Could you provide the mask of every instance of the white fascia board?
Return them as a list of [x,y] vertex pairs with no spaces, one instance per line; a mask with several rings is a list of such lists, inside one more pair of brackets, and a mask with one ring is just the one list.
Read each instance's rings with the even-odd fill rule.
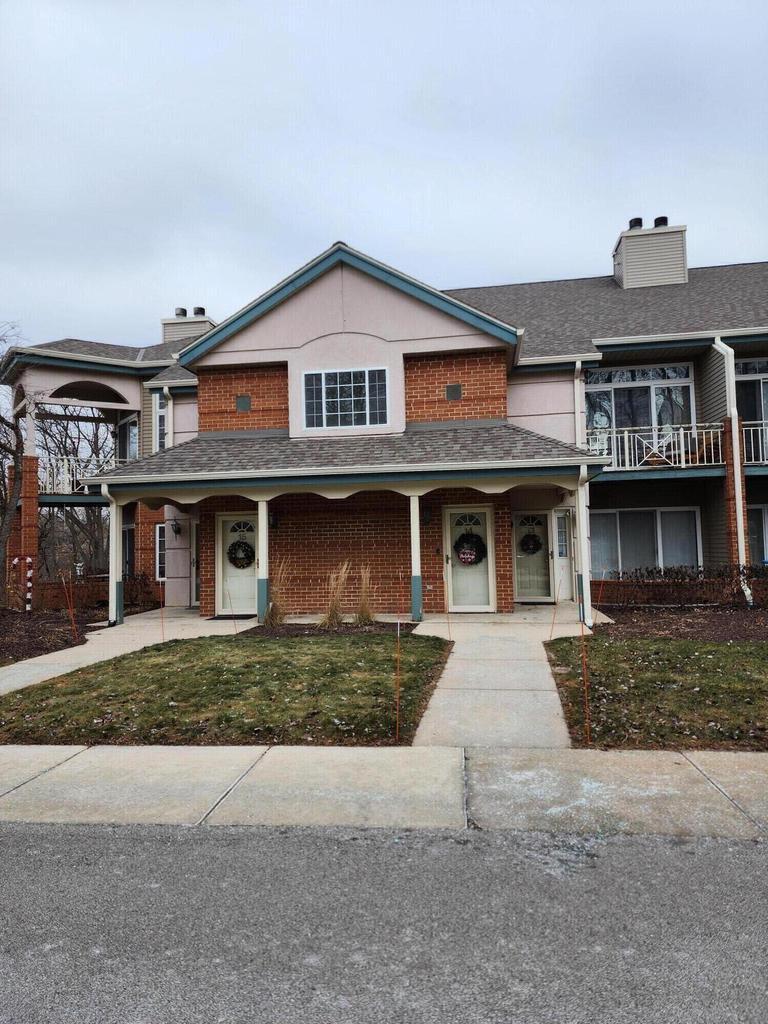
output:
[[[430,472],[455,472],[497,469],[513,472],[517,469],[536,468],[553,468],[586,464],[595,465],[608,465],[610,460],[600,456],[592,456],[582,452],[575,452],[572,458],[553,460],[532,460],[513,462],[482,462],[451,464],[398,464],[379,466],[324,467],[294,467],[278,468],[267,471],[238,471],[222,472],[210,471],[172,475],[173,482],[192,480],[236,480],[245,478],[270,479],[279,476],[332,476],[345,476],[363,473],[372,474]],[[158,482],[157,477],[144,475],[112,477],[84,478],[84,483],[117,484]]]
[[175,380],[167,379],[160,381],[153,379],[147,381],[143,381],[141,386],[146,389],[161,389],[167,386],[197,386],[197,378],[192,380],[188,379],[179,379]]
[[768,326],[759,327],[723,330],[716,328],[710,330],[693,332],[683,332],[655,335],[596,338],[592,339],[594,345],[610,345],[648,343],[682,340],[694,340],[713,339],[717,337],[738,337],[747,335],[768,333]]
[[557,356],[527,357],[523,357],[518,361],[518,365],[546,365],[552,363],[566,363],[589,360],[594,361],[600,361],[603,357],[603,353],[599,352],[592,352],[588,353],[579,353]]

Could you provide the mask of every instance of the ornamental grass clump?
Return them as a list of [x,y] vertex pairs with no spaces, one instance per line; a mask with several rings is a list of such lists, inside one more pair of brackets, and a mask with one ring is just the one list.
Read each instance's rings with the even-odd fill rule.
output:
[[327,629],[339,629],[343,623],[343,598],[349,574],[349,561],[343,561],[329,576],[328,600],[326,612],[320,622],[321,627]]
[[359,626],[369,626],[374,623],[373,600],[373,593],[371,581],[371,572],[370,567],[364,566],[360,572],[360,588],[359,595],[355,617],[355,623]]
[[270,600],[264,622],[265,627],[270,629],[278,627],[284,623],[286,615],[287,595],[287,585],[289,577],[289,563],[287,559],[280,559],[270,581]]

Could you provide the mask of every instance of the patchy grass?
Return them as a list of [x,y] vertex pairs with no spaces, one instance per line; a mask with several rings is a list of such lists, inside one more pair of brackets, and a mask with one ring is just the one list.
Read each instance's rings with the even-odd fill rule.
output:
[[[347,744],[380,745],[395,743],[395,706],[394,699],[395,637],[382,634],[349,636],[317,634],[297,637],[208,637],[162,643],[0,697],[0,743],[149,744]],[[402,639],[401,744],[411,740],[451,645],[440,638],[407,636]]]
[[[590,686],[590,709],[593,745],[606,748],[658,748],[768,750],[768,644],[751,642],[707,642],[691,639],[596,636],[587,639]],[[579,638],[562,638],[546,644],[573,743],[584,747],[584,710]]]

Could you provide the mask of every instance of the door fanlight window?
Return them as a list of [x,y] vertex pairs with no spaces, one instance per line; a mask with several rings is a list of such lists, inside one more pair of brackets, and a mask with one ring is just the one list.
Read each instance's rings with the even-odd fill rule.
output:
[[254,533],[253,523],[249,521],[240,521],[232,524],[229,530],[230,535],[236,535],[236,539],[231,542],[227,549],[227,557],[229,561],[235,568],[242,569],[249,568],[255,562],[255,548],[247,536]]

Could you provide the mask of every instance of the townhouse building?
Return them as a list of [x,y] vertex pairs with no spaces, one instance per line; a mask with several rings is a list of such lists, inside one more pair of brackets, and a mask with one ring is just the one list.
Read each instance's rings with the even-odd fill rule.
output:
[[[602,277],[439,291],[339,242],[232,316],[215,324],[200,306],[163,321],[161,343],[140,348],[71,339],[9,350],[0,367],[0,381],[12,386],[15,406],[27,415],[22,499],[8,554],[10,574],[38,556],[38,509],[53,505],[103,505],[110,519],[110,621],[120,622],[125,578],[141,571],[157,581],[168,606],[199,606],[201,615],[266,614],[271,564],[286,564],[284,604],[292,614],[322,611],[330,573],[343,560],[350,562],[350,603],[363,565],[371,569],[377,610],[417,618],[432,612],[512,612],[516,603],[578,601],[589,624],[594,581],[652,567],[745,565],[768,559],[768,263],[688,268],[685,229],[658,217],[651,228],[634,218],[613,249],[613,273]],[[36,446],[36,419],[64,406],[68,415],[99,413],[114,431],[115,452],[106,465],[89,458],[41,459]]]

